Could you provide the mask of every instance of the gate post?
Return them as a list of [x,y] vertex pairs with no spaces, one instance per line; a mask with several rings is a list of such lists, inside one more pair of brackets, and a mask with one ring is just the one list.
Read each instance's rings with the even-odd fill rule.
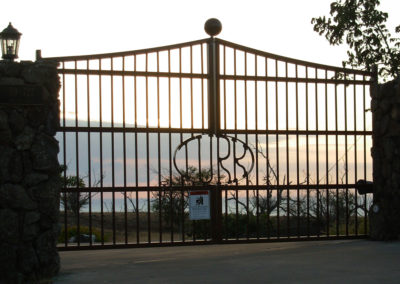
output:
[[378,86],[376,68],[371,94],[372,99],[371,103],[371,107],[373,118],[373,135],[372,133],[373,146],[371,150],[373,161],[373,185],[374,191],[373,204],[369,212],[370,222],[370,237],[375,240],[396,240],[400,239],[400,155],[399,146],[400,148],[400,77],[394,80]]
[[39,61],[35,62],[14,62],[0,61],[0,204],[0,283],[50,283],[52,278],[57,274],[60,268],[60,262],[57,250],[57,239],[59,232],[58,226],[60,181],[58,156],[59,148],[58,142],[54,137],[59,126],[59,107],[58,94],[60,85],[56,63]]
[[220,243],[222,240],[222,204],[221,185],[217,184],[211,191],[211,224],[212,241],[215,243]]
[[219,72],[219,46],[214,38],[210,38],[207,44],[208,46],[208,101],[208,127],[210,136],[219,134],[220,122],[220,113],[219,84],[219,80],[218,76]]
[[[214,135],[218,137],[220,126],[220,108],[219,69],[219,45],[217,41],[214,37],[222,31],[222,26],[219,20],[215,19],[209,19],[205,24],[205,30],[211,37],[207,44],[207,49],[208,63],[207,67],[208,77],[208,133],[211,138]],[[220,184],[218,183],[211,191],[211,217],[212,237],[212,241],[216,243],[222,242],[222,200]]]

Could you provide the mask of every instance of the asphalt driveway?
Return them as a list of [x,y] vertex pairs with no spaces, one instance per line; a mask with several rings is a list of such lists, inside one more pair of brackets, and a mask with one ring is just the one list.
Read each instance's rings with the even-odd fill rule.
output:
[[54,283],[353,283],[400,283],[400,242],[374,242],[366,240],[348,240],[344,241],[320,241],[306,242],[209,245],[178,247],[144,248],[88,251],[69,251],[60,253],[62,270]]

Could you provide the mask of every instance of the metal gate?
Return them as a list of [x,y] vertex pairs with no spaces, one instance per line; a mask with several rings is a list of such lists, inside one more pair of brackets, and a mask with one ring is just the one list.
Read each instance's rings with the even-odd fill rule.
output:
[[[368,233],[367,214],[370,195],[358,195],[355,186],[358,179],[371,179],[372,164],[369,152],[371,145],[371,118],[369,92],[372,73],[329,66],[297,60],[260,51],[215,38],[157,48],[97,55],[49,58],[60,62],[59,72],[62,85],[60,93],[61,109],[61,126],[57,136],[60,143],[60,164],[66,165],[61,175],[64,183],[60,204],[62,230],[59,240],[59,250],[196,244],[211,243],[276,241],[366,237]],[[211,197],[211,220],[190,221],[188,215],[188,191],[208,191]]]

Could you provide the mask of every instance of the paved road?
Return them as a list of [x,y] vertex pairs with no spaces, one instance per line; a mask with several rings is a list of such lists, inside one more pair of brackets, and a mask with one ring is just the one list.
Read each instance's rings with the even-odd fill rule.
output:
[[147,248],[91,251],[61,252],[61,258],[62,270],[54,283],[191,283],[332,283],[400,283],[400,242],[375,242],[364,240],[352,240],[350,241],[328,241],[285,243],[241,244],[229,245],[211,245],[180,247]]

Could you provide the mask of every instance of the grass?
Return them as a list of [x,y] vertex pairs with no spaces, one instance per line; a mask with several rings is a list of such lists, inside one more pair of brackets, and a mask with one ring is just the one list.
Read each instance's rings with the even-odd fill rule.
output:
[[[182,233],[182,220],[173,226],[164,220],[160,221],[159,214],[155,212],[141,212],[137,215],[132,212],[117,212],[113,213],[107,212],[102,213],[96,212],[88,213],[83,211],[79,216],[79,224],[80,234],[94,234],[96,237],[96,242],[113,243],[135,243],[166,242],[198,239],[196,240],[209,239],[211,235],[210,221],[191,221],[185,215],[184,226],[184,230]],[[279,231],[278,228],[278,220],[276,216],[272,216],[268,218],[265,216],[259,216],[258,221],[256,216],[241,214],[237,215],[237,219],[235,214],[222,215],[222,237],[226,239],[236,238],[257,237],[263,238],[280,236],[281,237],[289,236],[326,235],[326,225],[322,224],[317,224],[315,220],[308,221],[304,216],[299,219],[295,217],[290,217],[289,222],[289,230],[287,229],[288,221],[286,216],[279,217]],[[347,235],[363,235],[368,234],[368,228],[365,232],[365,217],[357,217],[357,231],[355,224],[355,217],[349,218],[347,229]],[[340,236],[346,235],[346,224],[344,220],[340,220],[338,227],[334,221],[329,225],[329,236],[341,235]],[[67,215],[67,238],[77,234],[77,219]],[[61,212],[60,217],[61,232],[58,240],[60,244],[65,242],[65,225],[64,212]]]
[[[97,240],[100,243],[102,239],[106,242],[125,243],[125,242],[132,243],[152,242],[169,241],[180,241],[184,238],[187,239],[191,234],[192,221],[185,220],[185,231],[182,235],[182,228],[176,225],[172,226],[162,220],[160,229],[160,222],[158,213],[152,213],[148,216],[147,212],[140,212],[137,219],[136,213],[128,212],[125,217],[125,213],[117,212],[113,214],[109,212],[100,213],[96,212],[91,213],[91,225],[89,221],[90,219],[89,213],[84,212],[79,214],[79,222],[80,234],[90,234],[90,227]],[[67,222],[67,239],[77,234],[77,220],[68,215]],[[65,243],[65,225],[64,212],[60,212],[60,222],[61,230],[58,242]]]

